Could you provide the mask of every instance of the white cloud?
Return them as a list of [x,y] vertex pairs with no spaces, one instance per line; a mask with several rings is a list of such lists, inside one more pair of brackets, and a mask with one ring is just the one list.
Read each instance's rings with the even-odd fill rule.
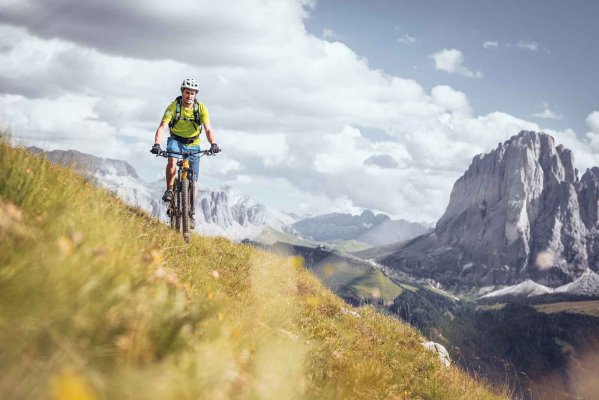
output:
[[332,135],[326,135],[319,144],[319,149],[314,150],[317,152],[314,161],[314,166],[316,170],[323,174],[335,176],[349,169],[358,168],[369,155],[368,149],[362,147],[367,144],[367,140],[362,138],[359,130],[348,126],[340,132]]
[[516,45],[517,48],[533,51],[538,51],[539,49],[539,45],[537,42],[531,41],[524,41],[520,40]]
[[[448,86],[436,86],[428,93],[418,82],[371,69],[366,61],[341,42],[332,42],[307,34],[303,23],[311,3],[245,0],[243,8],[235,0],[224,4],[194,0],[184,4],[190,20],[203,22],[180,31],[181,19],[171,16],[172,6],[138,0],[124,3],[111,0],[94,4],[67,1],[58,11],[44,2],[32,0],[38,11],[26,15],[11,7],[11,25],[0,25],[0,122],[11,125],[14,133],[28,143],[48,148],[72,148],[98,155],[128,160],[143,177],[154,179],[165,163],[149,154],[155,131],[166,105],[173,100],[183,77],[196,77],[200,82],[200,98],[207,104],[222,154],[202,162],[201,175],[210,183],[235,185],[260,197],[270,186],[278,190],[272,201],[285,210],[303,212],[333,211],[343,204],[343,210],[370,208],[413,220],[434,220],[444,211],[451,187],[477,153],[486,152],[522,129],[541,130],[538,125],[500,112],[475,116],[465,94]],[[576,147],[576,154],[583,167],[599,161],[589,144],[563,132],[555,132],[558,143],[562,136]],[[482,76],[465,68],[462,53],[454,49],[439,60],[446,71],[467,76]],[[202,52],[174,52],[174,44],[202,48]],[[53,12],[57,14],[38,27],[34,22]],[[65,19],[61,12],[80,18],[75,20]],[[379,132],[375,141],[366,130]],[[595,126],[596,117],[590,117],[589,126]],[[7,18],[4,10],[0,12],[0,21]],[[117,33],[119,44],[109,37]]]
[[443,86],[436,86],[432,89],[431,94],[433,99],[437,104],[441,105],[450,112],[458,113],[463,116],[470,116],[472,112],[466,96],[465,94],[450,87],[442,85]]
[[549,109],[544,109],[544,111],[539,113],[533,113],[532,116],[545,119],[554,119],[558,120],[563,118],[563,115],[559,114],[557,114],[551,110]]
[[444,49],[433,54],[429,58],[433,58],[436,70],[441,70],[453,74],[458,74],[467,77],[480,78],[484,75],[479,71],[475,73],[463,65],[464,59],[463,54],[458,49]]
[[539,46],[537,42],[531,41],[519,41],[516,45],[518,48],[533,51],[537,51],[539,48]]
[[499,46],[499,43],[496,41],[487,41],[482,44],[483,48],[487,49],[491,48],[495,48]]
[[[548,54],[552,52],[546,47],[542,46],[538,43],[534,41],[528,40],[520,40],[515,44],[507,42],[501,44],[504,48],[511,48],[515,47],[517,48],[534,52],[542,50]],[[483,47],[486,49],[499,47],[500,43],[495,41],[487,41],[483,43]]]
[[99,99],[73,94],[66,94],[53,99],[43,98],[31,99],[18,95],[0,95],[0,121],[11,127],[11,131],[18,141],[37,146],[44,149],[73,148],[97,155],[112,155],[117,158],[128,159],[130,155],[119,143],[119,138],[114,135],[115,130],[109,123],[98,119],[94,109]]
[[323,30],[322,37],[325,39],[332,40],[336,40],[339,38],[337,34],[331,29],[327,28],[324,28]]
[[599,134],[599,111],[595,111],[593,112],[587,116],[586,120],[585,120],[587,125],[591,130],[593,132]]
[[[289,147],[284,134],[266,134],[248,133],[241,131],[225,131],[221,136],[220,142],[222,147],[242,158],[258,157],[265,167],[275,167],[288,161],[291,156]],[[257,147],[255,143],[263,143],[267,145]]]
[[412,44],[416,42],[416,39],[413,37],[407,34],[404,34],[398,38],[398,42],[404,44]]
[[379,155],[373,155],[367,158],[364,162],[365,165],[375,165],[381,168],[387,169],[391,169],[396,168],[399,166],[398,162],[391,156],[387,154],[383,154]]
[[599,153],[599,111],[595,111],[587,116],[586,121],[587,126],[592,130],[586,134],[586,138],[589,140],[591,148],[597,153]]
[[549,104],[547,103],[543,103],[543,111],[538,113],[533,113],[532,116],[534,117],[546,119],[551,119],[558,120],[563,118],[563,115],[555,113],[555,112],[551,110]]

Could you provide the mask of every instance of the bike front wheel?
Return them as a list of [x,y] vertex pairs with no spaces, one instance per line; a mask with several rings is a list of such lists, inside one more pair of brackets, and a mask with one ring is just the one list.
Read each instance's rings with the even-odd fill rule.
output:
[[174,186],[174,191],[173,200],[169,204],[167,211],[167,213],[169,220],[169,226],[175,230],[180,231],[181,227],[180,193],[179,188],[179,182],[176,178]]
[[189,243],[190,237],[190,220],[189,216],[190,208],[189,183],[188,179],[184,179],[181,183],[181,221],[182,231],[185,241]]
[[176,202],[174,198],[169,204],[167,210],[167,214],[169,226],[174,229],[177,229],[177,211]]

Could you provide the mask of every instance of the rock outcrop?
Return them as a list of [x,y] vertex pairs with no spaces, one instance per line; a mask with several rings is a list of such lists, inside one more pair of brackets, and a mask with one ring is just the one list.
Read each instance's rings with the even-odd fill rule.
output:
[[203,234],[227,236],[235,240],[252,239],[258,236],[268,226],[278,231],[293,235],[297,234],[290,225],[296,222],[294,218],[282,212],[270,208],[258,201],[255,197],[241,193],[226,185],[218,189],[200,189],[196,207],[196,218]]
[[556,146],[553,137],[543,133],[524,131],[503,143],[490,153],[476,156],[467,171],[454,185],[448,206],[432,233],[413,240],[393,254],[378,261],[384,264],[420,276],[433,279],[449,287],[464,286],[512,285],[529,279],[550,287],[556,287],[572,281],[589,270],[597,271],[599,262],[598,206],[599,192],[599,168],[588,169],[579,181],[572,152],[560,145]]
[[427,349],[437,354],[441,363],[447,367],[451,366],[451,360],[448,352],[444,346],[438,343],[431,341],[426,342],[422,342],[421,345]]

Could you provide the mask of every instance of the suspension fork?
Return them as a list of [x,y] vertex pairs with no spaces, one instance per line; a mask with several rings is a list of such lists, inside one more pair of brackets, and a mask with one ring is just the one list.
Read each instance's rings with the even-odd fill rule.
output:
[[189,159],[185,158],[183,160],[181,171],[181,181],[185,179],[189,179],[189,184],[190,194],[189,198],[190,202],[189,207],[190,205],[190,212],[192,216],[194,214],[195,192],[193,177],[193,172],[190,167]]
[[176,187],[177,192],[180,192],[181,188],[181,184],[182,172],[181,164],[178,164],[179,167],[177,171],[177,189]]
[[184,158],[182,163],[181,174],[181,180],[183,180],[187,179],[187,175],[189,170],[189,160],[186,158]]

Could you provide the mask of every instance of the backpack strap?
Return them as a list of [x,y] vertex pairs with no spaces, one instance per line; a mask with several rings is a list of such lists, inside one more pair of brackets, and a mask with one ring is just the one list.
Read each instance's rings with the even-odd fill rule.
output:
[[201,134],[202,130],[202,126],[201,124],[202,118],[199,107],[199,101],[196,99],[194,99],[194,127],[196,130],[198,125],[199,127],[199,134]]
[[181,110],[182,96],[178,96],[175,101],[176,101],[176,110],[175,117],[171,120],[168,127],[172,130],[175,125],[177,124],[179,120],[191,121],[194,125],[194,128],[197,129],[199,125],[199,134],[202,130],[201,120],[202,122],[202,115],[200,111],[199,102],[197,99],[194,99],[194,116],[193,120],[181,116]]
[[181,106],[182,96],[178,96],[175,100],[176,104],[176,112],[174,118],[170,121],[169,126],[170,130],[171,128],[171,131],[181,118]]

